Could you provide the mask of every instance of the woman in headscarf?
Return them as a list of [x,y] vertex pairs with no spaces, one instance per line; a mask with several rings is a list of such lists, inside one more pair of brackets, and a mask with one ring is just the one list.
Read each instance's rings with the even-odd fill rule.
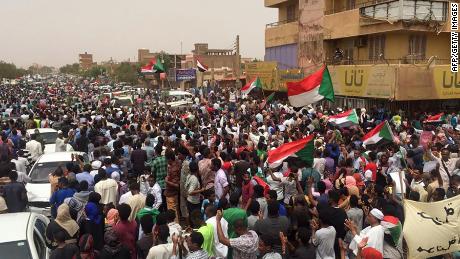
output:
[[116,234],[113,230],[108,230],[104,235],[104,241],[105,243],[103,248],[100,253],[98,258],[101,259],[123,259],[130,258],[130,256],[131,258],[130,251],[127,247],[120,243],[120,242]]
[[46,233],[47,243],[48,247],[53,249],[57,247],[54,236],[57,232],[62,231],[65,233],[65,239],[66,243],[76,243],[79,231],[79,227],[75,220],[73,220],[70,214],[69,210],[69,206],[65,203],[64,203],[58,207],[57,212],[57,216],[55,220],[50,222],[51,223],[47,226]]
[[85,210],[86,218],[82,224],[82,229],[83,233],[87,233],[92,235],[94,239],[94,245],[97,250],[101,249],[103,245],[104,222],[103,219],[102,209],[99,203],[101,198],[100,194],[96,193],[97,192],[92,192],[89,196],[87,205],[85,206]]
[[91,234],[86,234],[82,235],[79,241],[80,255],[81,259],[96,259],[97,255],[97,252],[95,251],[94,244],[94,240]]
[[105,226],[106,231],[113,228],[112,227],[119,221],[119,213],[117,209],[112,208],[112,209],[109,210],[106,217]]

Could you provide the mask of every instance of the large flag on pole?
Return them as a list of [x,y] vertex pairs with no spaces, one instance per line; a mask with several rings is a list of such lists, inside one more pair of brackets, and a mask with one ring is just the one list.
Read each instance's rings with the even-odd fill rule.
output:
[[208,66],[203,63],[197,58],[196,61],[197,69],[201,72],[206,72],[208,70]]
[[378,125],[364,136],[362,140],[364,146],[370,145],[377,144],[384,141],[393,142],[394,141],[394,137],[391,128],[388,123],[387,121],[384,121]]
[[320,101],[324,99],[334,102],[335,100],[334,92],[332,83],[330,75],[328,70],[326,66],[323,66],[321,69],[308,76],[302,80],[297,82],[287,82],[288,98],[291,105],[295,107],[302,107]]
[[350,126],[358,124],[358,117],[356,113],[355,109],[353,109],[336,115],[330,116],[329,115],[328,122],[329,122],[334,125],[342,128],[345,127],[350,127]]
[[261,79],[260,81],[259,77],[257,77],[251,81],[247,84],[241,88],[241,94],[244,96],[249,94],[253,89],[257,88],[261,88],[262,86]]
[[442,122],[442,118],[444,114],[445,113],[440,113],[435,115],[429,116],[428,116],[424,122],[427,123],[438,123]]
[[141,73],[164,73],[165,71],[165,69],[159,58],[154,58],[150,60],[150,61],[146,66],[142,67],[141,68]]
[[297,157],[311,166],[313,162],[314,140],[314,135],[311,135],[299,140],[284,144],[277,148],[268,152],[268,158],[267,160],[270,168],[275,168],[282,164],[283,161],[289,157]]
[[265,104],[271,103],[274,99],[275,93],[270,94],[266,99],[263,100],[263,101],[259,106],[260,109],[262,109],[267,105]]

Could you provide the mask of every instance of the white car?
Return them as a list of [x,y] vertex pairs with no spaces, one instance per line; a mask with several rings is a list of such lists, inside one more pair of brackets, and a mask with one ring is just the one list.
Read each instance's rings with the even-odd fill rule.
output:
[[45,242],[46,238],[45,234],[47,226],[49,223],[49,219],[42,215],[28,212],[24,212],[22,213],[12,213],[0,214],[0,228],[3,234],[0,237],[0,254],[2,258],[40,259],[50,258],[50,251],[47,247]]
[[25,187],[26,187],[30,211],[42,214],[46,216],[50,216],[50,209],[51,185],[49,182],[49,174],[53,173],[60,165],[64,170],[67,163],[72,161],[72,153],[82,157],[83,157],[83,162],[88,162],[88,157],[86,153],[82,152],[56,152],[54,153],[47,153],[42,155],[35,163],[29,173],[31,180]]
[[[45,144],[44,153],[54,153],[55,151],[55,145],[58,134],[57,130],[56,130],[52,128],[39,128],[37,129],[28,129],[26,133],[29,138],[33,135],[36,135],[35,131],[38,130],[40,135],[43,139]],[[66,146],[66,151],[74,151],[72,146],[68,143]]]

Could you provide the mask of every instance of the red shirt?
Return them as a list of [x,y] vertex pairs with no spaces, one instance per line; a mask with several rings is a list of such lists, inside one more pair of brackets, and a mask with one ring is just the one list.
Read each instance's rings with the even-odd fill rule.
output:
[[242,188],[242,203],[243,207],[245,207],[248,201],[253,195],[254,191],[253,190],[253,186],[252,181],[248,181],[248,182],[246,185],[243,181]]
[[368,169],[369,170],[372,172],[372,182],[375,182],[376,180],[376,173],[377,167],[375,163],[374,162],[370,162],[365,166],[364,171],[365,173]]
[[114,227],[113,225],[113,230],[114,230],[121,243],[127,246],[131,253],[131,259],[135,259],[137,258],[136,247],[136,242],[137,238],[136,234],[137,230],[137,223],[134,221],[128,222],[130,221],[119,221]]

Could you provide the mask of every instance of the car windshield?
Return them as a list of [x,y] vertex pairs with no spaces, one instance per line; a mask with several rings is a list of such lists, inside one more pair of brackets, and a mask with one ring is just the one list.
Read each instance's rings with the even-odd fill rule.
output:
[[[48,132],[44,133],[40,133],[40,135],[43,139],[45,144],[55,144],[56,142],[57,136],[58,136],[57,132]],[[33,133],[32,135],[34,135]]]
[[29,176],[31,178],[31,182],[41,183],[45,182],[49,182],[48,178],[49,174],[54,172],[60,165],[64,171],[67,162],[65,161],[61,161],[63,162],[56,162],[38,163],[36,164],[30,173]]
[[119,107],[120,106],[130,106],[132,103],[130,99],[116,99],[115,104],[115,106]]
[[32,258],[31,255],[30,250],[25,239],[22,241],[17,241],[2,243],[0,243],[0,254],[4,255],[8,255],[9,258],[23,258],[25,259]]

